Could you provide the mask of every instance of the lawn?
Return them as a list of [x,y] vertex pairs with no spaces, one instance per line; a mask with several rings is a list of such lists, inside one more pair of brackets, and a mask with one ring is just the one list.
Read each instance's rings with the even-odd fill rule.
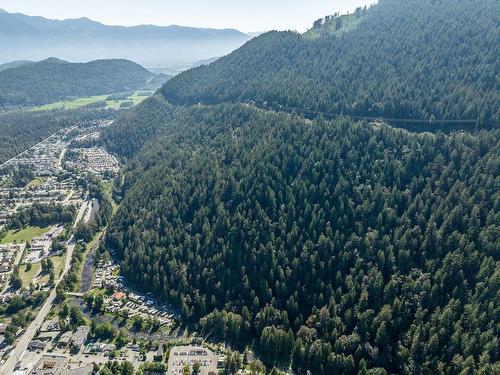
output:
[[47,178],[45,177],[38,177],[33,180],[27,185],[27,188],[35,188],[40,186],[47,181]]
[[59,276],[64,266],[66,259],[66,254],[64,254],[60,256],[51,257],[52,260],[54,265],[54,272],[57,278]]
[[113,193],[112,195],[114,185],[114,181],[110,180],[112,181],[103,182],[104,190],[108,195],[111,201],[112,206],[112,210],[113,214],[115,213],[118,207],[118,205],[113,198]]
[[[34,280],[41,271],[41,263],[39,262],[37,263],[33,263],[30,270],[26,272],[27,264],[20,266],[19,273],[20,277],[23,282],[23,286],[28,287],[30,283]],[[60,256],[54,256],[49,258],[53,261],[54,269],[54,274],[57,279],[60,274],[61,270],[63,269],[66,257],[66,254]],[[44,274],[41,278],[37,280],[37,284],[41,285],[46,283],[49,279],[49,274]]]
[[133,95],[128,98],[135,103],[133,104],[136,105],[140,103],[147,98],[149,96],[139,95],[136,93],[133,94]]
[[19,275],[23,283],[24,288],[25,287],[29,287],[29,285],[39,273],[41,270],[41,264],[39,263],[35,263],[31,265],[31,269],[28,271],[26,271],[28,265],[24,265],[20,266],[19,271]]
[[29,241],[31,241],[34,237],[42,235],[46,233],[50,230],[51,226],[45,227],[38,227],[28,226],[20,230],[11,230],[7,232],[6,236],[1,239],[0,244],[12,243],[13,242],[19,243]]
[[140,96],[135,93],[125,100],[105,100],[112,94],[108,95],[102,95],[87,97],[79,98],[72,100],[65,100],[52,103],[45,105],[35,107],[32,109],[36,111],[43,110],[48,110],[65,108],[66,109],[74,109],[82,107],[88,105],[100,102],[106,102],[107,108],[114,109],[118,109],[123,102],[132,101],[136,105],[143,101],[143,100],[147,98],[146,96]]
[[99,95],[101,96],[96,96],[80,98],[72,100],[68,100],[60,101],[53,103],[45,105],[34,107],[34,110],[48,110],[65,108],[68,109],[74,109],[101,101],[105,101],[108,95]]
[[[54,256],[49,258],[53,261],[54,269],[54,273],[56,280],[60,275],[60,274],[64,266],[66,258],[66,254],[61,255],[63,256]],[[49,279],[49,274],[47,274],[42,277],[38,281],[39,284],[45,284]]]

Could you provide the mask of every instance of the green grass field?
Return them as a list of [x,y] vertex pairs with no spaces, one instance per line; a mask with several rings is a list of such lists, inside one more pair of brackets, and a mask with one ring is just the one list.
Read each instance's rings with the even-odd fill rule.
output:
[[27,188],[35,188],[41,186],[45,181],[46,183],[47,179],[46,177],[38,177],[33,180],[27,185]]
[[[56,279],[58,278],[62,269],[63,269],[66,257],[66,254],[59,256],[50,257],[54,265],[54,274]],[[38,283],[42,285],[49,281],[49,274],[46,274],[38,280]]]
[[49,104],[35,107],[32,109],[35,111],[47,110],[60,109],[74,109],[100,102],[106,102],[107,106],[106,108],[115,109],[119,109],[121,104],[128,101],[132,101],[134,105],[138,104],[148,97],[144,96],[139,96],[136,92],[127,99],[125,100],[105,100],[111,95],[102,95],[87,97],[80,98],[72,100],[59,101],[54,103]]
[[[39,262],[37,263],[33,263],[30,270],[26,271],[28,265],[21,265],[19,271],[19,275],[22,281],[24,287],[29,287],[29,285],[37,276],[41,271],[41,263]],[[64,266],[66,255],[66,254],[60,256],[56,256],[50,257],[54,265],[54,274],[57,278]],[[37,280],[36,284],[42,285],[49,281],[49,274],[44,274],[41,278]]]
[[118,205],[113,198],[112,195],[114,183],[114,181],[108,181],[103,183],[104,187],[104,191],[107,193],[110,198],[112,206],[112,212],[115,213],[118,207]]
[[74,109],[101,101],[103,101],[109,96],[105,95],[95,96],[90,97],[80,98],[73,100],[60,101],[53,103],[45,105],[39,106],[32,108],[35,110],[48,110],[65,108],[68,109]]
[[39,263],[35,263],[31,265],[31,269],[28,271],[26,271],[28,265],[24,265],[20,266],[19,271],[19,275],[23,283],[24,288],[25,287],[29,287],[29,285],[39,273],[41,270],[41,264]]
[[14,242],[19,243],[29,241],[31,241],[34,237],[42,235],[46,233],[50,230],[50,227],[36,227],[28,226],[20,230],[11,230],[7,232],[6,236],[1,239],[0,244],[12,243]]

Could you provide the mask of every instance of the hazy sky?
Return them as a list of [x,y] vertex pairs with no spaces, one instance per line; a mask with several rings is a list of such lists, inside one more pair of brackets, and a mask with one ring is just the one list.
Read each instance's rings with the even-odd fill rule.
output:
[[106,24],[115,25],[130,25],[145,24],[166,25],[175,24],[187,26],[222,28],[236,28],[244,32],[291,29],[303,31],[310,27],[315,19],[337,12],[343,13],[354,10],[358,6],[374,3],[374,0],[219,0],[0,0],[0,7],[9,12],[17,12],[57,19],[87,17]]

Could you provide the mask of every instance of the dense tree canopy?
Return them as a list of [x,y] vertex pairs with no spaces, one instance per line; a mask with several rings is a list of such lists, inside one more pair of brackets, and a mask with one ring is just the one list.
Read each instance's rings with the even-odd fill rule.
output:
[[[303,35],[292,32],[272,32],[254,39],[238,50],[208,66],[203,66],[175,77],[162,88],[162,92],[172,103],[185,104],[235,102],[255,102],[261,107],[282,108],[297,108],[307,114],[309,110],[332,113],[403,118],[418,118],[479,119],[483,122],[500,123],[498,53],[500,34],[498,30],[500,6],[497,0],[469,0],[465,1],[447,0],[380,0],[378,4],[364,12],[358,11],[344,33],[327,33],[318,25],[319,32],[310,32]],[[338,21],[332,17],[325,24],[324,29]]]
[[[401,373],[430,372],[491,371],[499,356],[495,322],[499,310],[497,294],[499,261],[499,171],[500,133],[496,130],[472,135],[459,133],[451,135],[414,134],[388,127],[363,123],[314,121],[258,110],[243,105],[206,107],[174,109],[164,116],[164,136],[145,144],[131,163],[125,184],[127,193],[109,231],[108,242],[122,255],[124,272],[136,285],[178,305],[186,321],[194,323],[201,319],[201,326],[218,338],[235,342],[256,338],[263,358],[269,363],[287,363],[292,357],[294,369],[309,369],[318,374],[351,373],[363,366]],[[141,123],[146,111],[135,117]],[[121,138],[120,127],[114,136]]]
[[147,141],[155,137],[159,136],[164,129],[164,125],[168,120],[173,118],[174,113],[182,110],[169,105],[162,96],[158,94],[138,104],[138,111],[128,111],[120,115],[116,122],[116,126],[105,129],[102,133],[102,137],[108,148],[118,155],[129,158],[136,154]]
[[71,224],[77,211],[74,206],[65,206],[60,204],[56,205],[52,204],[44,204],[36,203],[29,207],[21,209],[12,216],[11,221],[11,227],[16,228],[20,228],[25,225],[40,226],[45,226],[57,224]]
[[499,122],[498,59],[498,1],[380,0],[378,5],[350,16],[319,19],[308,34],[270,32],[213,64],[181,74],[165,85],[160,93],[135,108],[106,130],[103,139],[110,149],[129,160],[120,196],[124,198],[109,228],[106,240],[122,260],[122,270],[135,285],[177,305],[185,322],[198,327],[205,335],[237,345],[253,343],[262,360],[271,366],[291,366],[298,373],[329,374],[429,374],[487,374],[500,372],[498,342],[500,243],[500,130],[473,133],[412,133],[377,123],[356,122],[342,117],[330,122],[320,115],[311,120],[303,116],[308,110],[359,115],[381,115],[389,117],[466,119],[480,117],[482,122]]
[[141,89],[148,85],[148,81],[154,78],[154,74],[139,65],[127,60],[100,60],[87,63],[70,63],[55,59],[48,59],[40,62],[8,69],[0,72],[0,107],[7,106],[30,106],[51,103],[59,100],[84,96],[100,95]]

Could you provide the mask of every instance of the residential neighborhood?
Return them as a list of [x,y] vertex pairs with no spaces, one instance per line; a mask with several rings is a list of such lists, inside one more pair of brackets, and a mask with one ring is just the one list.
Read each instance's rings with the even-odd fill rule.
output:
[[[60,334],[59,320],[45,319],[53,306],[57,306],[57,287],[64,281],[74,262],[75,249],[81,249],[76,243],[75,232],[80,225],[90,225],[98,214],[99,204],[96,198],[88,196],[87,183],[82,184],[88,171],[72,172],[64,166],[65,155],[75,137],[84,137],[88,134],[95,134],[111,122],[96,121],[82,126],[67,127],[4,163],[0,167],[0,357],[0,373],[12,373],[17,366],[18,360],[23,358],[25,350],[42,353]],[[83,324],[75,330],[68,339],[67,347],[77,351],[83,350],[90,328]],[[61,367],[62,361],[37,357],[32,369],[33,373],[52,373],[49,368]],[[22,307],[30,304],[37,307],[31,310]],[[22,314],[16,313],[21,308]],[[59,341],[64,342],[65,336]]]
[[224,345],[210,343],[209,337],[202,337],[182,324],[181,312],[169,303],[155,299],[151,293],[143,293],[126,280],[121,271],[119,257],[113,249],[105,246],[106,225],[101,212],[113,210],[113,184],[119,180],[120,166],[118,159],[99,144],[100,132],[111,122],[98,121],[82,126],[74,126],[61,130],[0,166],[0,374],[31,375],[90,375],[113,362],[131,366],[140,373],[146,373],[150,368],[155,373],[177,375],[195,371],[199,374],[210,375],[224,372],[228,350]]
[[115,173],[119,171],[118,161],[103,148],[97,147],[93,147],[89,148],[78,148],[72,149],[73,156],[65,161],[67,167],[73,169],[87,171],[96,175],[103,175],[106,173]]
[[[78,228],[93,223],[100,210],[102,202],[90,195],[82,179],[110,181],[119,173],[119,164],[116,158],[96,144],[102,128],[110,122],[97,122],[82,128],[76,126],[57,133],[0,166],[0,301],[6,308],[0,311],[0,373],[12,373],[17,375],[40,374],[60,374],[89,375],[94,373],[95,367],[104,365],[112,360],[131,364],[136,370],[148,368],[162,368],[169,374],[182,374],[185,368],[199,368],[201,374],[215,374],[224,367],[225,351],[223,347],[209,349],[196,334],[179,329],[180,313],[167,303],[155,300],[151,294],[144,294],[130,286],[120,272],[120,266],[112,249],[102,251],[99,245],[105,232],[104,228],[91,238],[75,238]],[[50,220],[50,214],[31,213],[31,209],[41,209],[45,207],[58,207],[65,212],[73,212],[71,221],[39,225],[23,221]],[[8,311],[17,311],[19,304],[24,305],[23,301],[39,305],[30,313],[22,316],[22,322]],[[77,281],[68,289],[66,285],[74,276]],[[88,287],[83,287],[84,274]]]

